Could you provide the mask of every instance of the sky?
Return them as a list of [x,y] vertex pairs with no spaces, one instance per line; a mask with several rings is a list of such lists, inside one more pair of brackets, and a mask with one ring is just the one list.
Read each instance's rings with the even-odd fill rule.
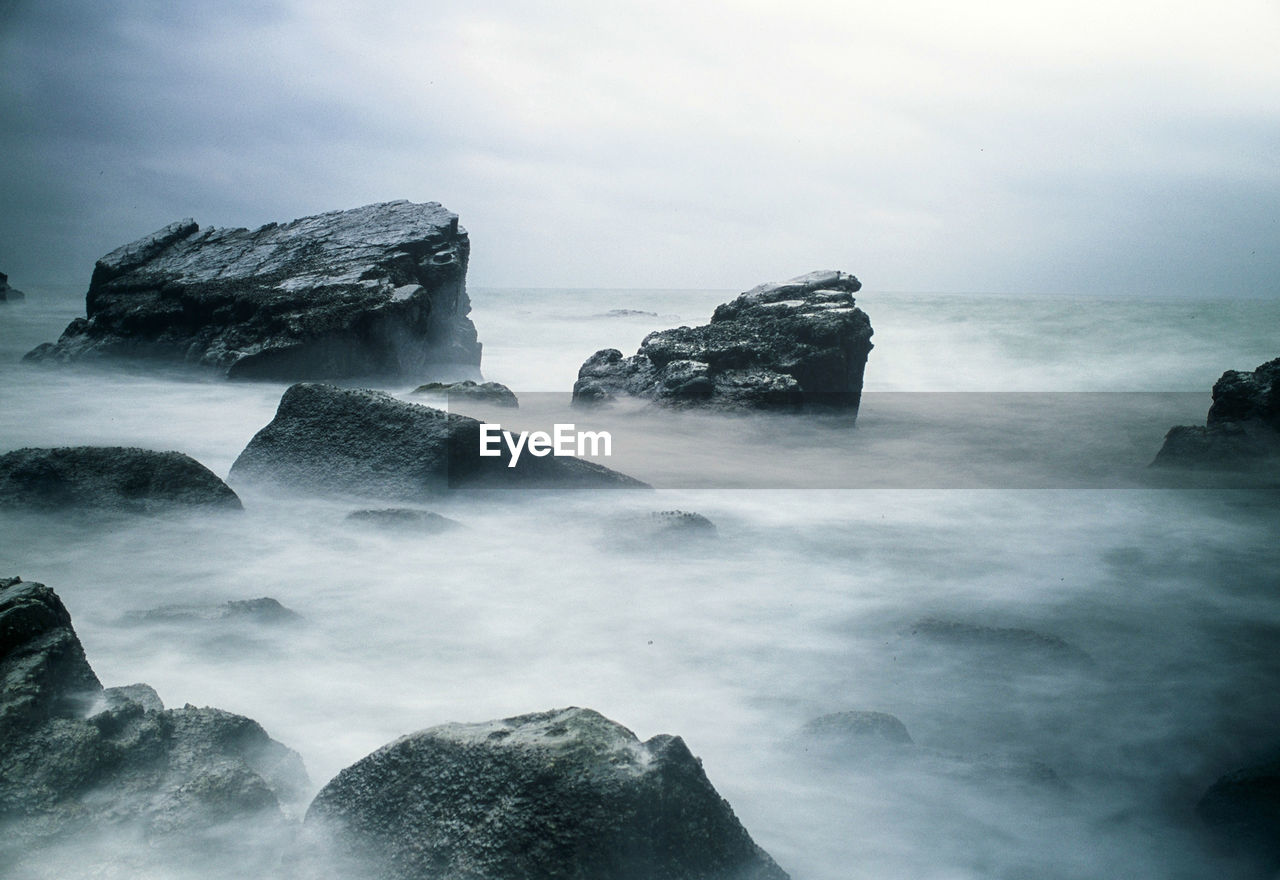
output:
[[1280,296],[1280,8],[1276,0],[1097,0],[990,2],[844,0],[412,2],[101,0],[0,0],[0,266],[15,287],[87,283],[96,257],[179,218],[192,216],[203,226],[250,226],[397,198],[444,203],[472,234],[471,286],[743,289],[817,269],[849,270],[876,290],[1185,296]]

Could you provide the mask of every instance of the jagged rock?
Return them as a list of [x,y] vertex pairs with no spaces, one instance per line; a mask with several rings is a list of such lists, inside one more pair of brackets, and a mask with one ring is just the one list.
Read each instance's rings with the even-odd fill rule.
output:
[[142,513],[166,512],[180,506],[242,510],[240,499],[221,479],[195,460],[177,451],[162,452],[124,447],[87,447],[23,448],[0,456],[0,506],[47,510],[75,508],[112,510]]
[[1271,872],[1280,868],[1280,751],[1268,760],[1230,773],[1217,780],[1205,793],[1195,807],[1198,815],[1218,837],[1223,845],[1236,853],[1263,862]]
[[8,275],[0,271],[0,302],[21,300],[25,298],[25,294],[21,291],[11,287],[8,283]]
[[480,421],[399,400],[379,391],[345,389],[322,384],[300,383],[285,391],[273,421],[259,431],[232,465],[230,482],[272,484],[289,490],[414,500],[452,488],[558,487],[643,487],[643,483],[596,464],[572,457],[520,455],[515,467],[507,467],[511,458],[504,445],[500,456],[480,457]]
[[871,348],[872,329],[866,314],[856,307],[852,294],[862,287],[854,276],[838,271],[819,271],[783,282],[763,284],[716,308],[709,325],[653,332],[644,339],[636,355],[626,358],[616,349],[604,349],[591,356],[582,366],[572,395],[576,404],[594,404],[626,395],[668,403],[754,408],[769,407],[823,406],[858,409],[866,360]]
[[1258,366],[1253,372],[1227,371],[1215,383],[1212,393],[1213,402],[1208,413],[1205,426],[1174,426],[1167,434],[1163,445],[1153,462],[1152,466],[1215,469],[1238,469],[1280,463],[1280,358]]
[[268,597],[245,600],[232,600],[216,605],[168,605],[130,615],[133,619],[144,622],[225,621],[249,621],[267,624],[290,623],[302,620],[300,615],[284,606],[276,599]]
[[346,517],[346,521],[357,524],[370,526],[382,529],[391,529],[422,534],[436,534],[460,527],[459,523],[434,512],[405,508],[355,510]]
[[860,710],[854,710],[820,716],[807,723],[801,730],[801,736],[807,740],[825,743],[847,745],[870,739],[900,744],[909,744],[913,742],[904,724],[896,717],[888,713]]
[[782,880],[788,876],[751,839],[680,738],[661,734],[642,744],[631,731],[590,710],[572,708],[477,724],[446,724],[400,738],[343,771],[318,794],[307,813],[306,824],[363,864],[361,876],[447,880],[550,880],[554,878],[708,880]]
[[255,229],[204,229],[188,218],[105,255],[95,266],[86,300],[86,317],[73,320],[56,343],[47,343],[28,353],[27,359],[59,362],[113,357],[154,358],[212,368],[236,378],[289,379],[414,374],[477,374],[481,355],[464,285],[470,243],[456,216],[437,204],[396,201],[318,215]]
[[477,383],[471,380],[465,380],[460,382],[448,383],[435,382],[422,385],[416,388],[412,393],[441,395],[464,400],[475,400],[518,409],[518,400],[515,394],[505,385],[495,382]]
[[154,691],[143,684],[103,690],[85,659],[65,608],[52,589],[7,578],[0,585],[0,753],[0,863],[16,867],[39,865],[44,847],[114,833],[152,843],[177,838],[187,844],[204,841],[232,860],[243,857],[250,863],[277,858],[279,854],[238,853],[215,833],[229,821],[257,829],[288,823],[281,804],[296,804],[309,787],[299,756],[273,740],[253,720],[212,708],[165,709]]

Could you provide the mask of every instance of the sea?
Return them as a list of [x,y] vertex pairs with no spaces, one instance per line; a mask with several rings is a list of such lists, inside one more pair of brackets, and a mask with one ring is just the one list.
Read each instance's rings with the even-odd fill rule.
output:
[[[1217,377],[1280,357],[1280,299],[903,293],[866,288],[856,296],[875,329],[858,419],[833,414],[711,413],[630,405],[585,412],[568,404],[581,361],[603,347],[630,354],[651,330],[704,323],[733,290],[470,289],[486,379],[507,384],[522,400],[518,411],[450,401],[450,407],[508,427],[542,429],[559,422],[612,433],[612,455],[595,460],[649,483],[654,490],[498,490],[422,500],[463,528],[432,536],[359,529],[344,518],[378,499],[321,499],[238,486],[243,514],[97,519],[0,511],[0,574],[48,584],[65,600],[90,663],[106,686],[148,682],[169,706],[214,706],[248,716],[302,755],[315,790],[364,755],[404,734],[449,721],[482,721],[568,706],[591,707],[645,738],[679,734],[755,840],[796,880],[1036,878],[1042,880],[1242,878],[1255,875],[1203,829],[1194,805],[1217,777],[1273,753],[1280,742],[1280,493],[1272,482],[1150,468],[1169,426],[1203,423]],[[272,417],[286,383],[227,381],[170,367],[57,368],[20,362],[84,311],[83,289],[23,287],[28,299],[0,305],[0,448],[94,444],[182,450],[225,478],[238,453]],[[902,722],[912,742],[805,734],[811,720],[844,712],[888,713]],[[270,596],[301,616],[294,624],[146,613]],[[697,512],[715,524],[714,536],[678,540],[635,530],[636,519],[664,509]],[[47,855],[48,876],[111,876],[120,856],[107,845]],[[217,863],[193,857],[154,876],[220,878]],[[413,379],[376,387],[415,401]]]

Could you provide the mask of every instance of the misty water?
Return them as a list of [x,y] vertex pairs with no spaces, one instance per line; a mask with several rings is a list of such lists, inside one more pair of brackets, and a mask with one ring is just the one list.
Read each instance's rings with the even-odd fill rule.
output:
[[[303,756],[315,790],[346,766],[400,735],[447,721],[479,721],[571,705],[592,707],[645,737],[680,734],[753,836],[797,880],[861,878],[1188,878],[1249,876],[1203,836],[1193,806],[1208,784],[1280,742],[1280,602],[1277,491],[1210,481],[1173,485],[1147,468],[1169,425],[1203,422],[1213,381],[1226,369],[1249,369],[1278,355],[1279,303],[1259,300],[1207,301],[859,293],[876,331],[858,425],[836,416],[720,415],[632,407],[590,415],[568,409],[568,393],[582,359],[603,346],[631,353],[649,330],[704,322],[731,291],[471,290],[486,375],[520,394],[521,410],[454,409],[527,428],[565,420],[613,431],[615,455],[600,461],[654,485],[655,491],[498,491],[441,497],[422,505],[459,521],[466,529],[426,537],[361,529],[343,518],[377,500],[288,497],[240,486],[243,514],[107,519],[0,512],[0,573],[49,584],[63,597],[97,676],[108,686],[147,681],[170,706],[209,704],[249,716]],[[285,384],[233,383],[171,369],[63,369],[22,365],[20,356],[83,312],[82,292],[29,290],[26,303],[0,306],[0,447],[126,444],[187,452],[223,477],[253,434],[270,420]],[[824,748],[797,733],[812,718],[849,709],[892,713],[907,726],[913,745],[860,741]],[[271,596],[303,617],[297,622],[140,621],[137,611]],[[667,509],[696,510],[717,524],[716,538],[657,544],[634,534],[627,515]],[[71,853],[49,875],[115,857],[105,848]],[[218,866],[196,860],[167,876],[217,877]],[[384,389],[411,400],[409,383]]]

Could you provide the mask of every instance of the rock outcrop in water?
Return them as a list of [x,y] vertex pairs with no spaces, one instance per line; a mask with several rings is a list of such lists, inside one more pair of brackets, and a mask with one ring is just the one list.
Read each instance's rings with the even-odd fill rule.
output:
[[213,368],[236,378],[291,379],[414,374],[477,374],[481,356],[464,283],[470,242],[457,217],[438,204],[395,201],[249,229],[200,229],[193,220],[183,220],[105,255],[95,266],[86,300],[86,317],[74,320],[56,343],[45,343],[26,356],[33,361],[72,361],[117,357],[161,359]]
[[453,488],[544,488],[643,487],[641,482],[591,462],[571,457],[534,456],[525,451],[512,468],[505,444],[501,455],[480,457],[480,421],[406,402],[379,391],[346,389],[323,384],[299,383],[284,393],[273,421],[257,433],[231,467],[230,482],[271,484],[293,491],[412,500]]
[[788,876],[756,845],[706,777],[699,762],[678,737],[661,735],[641,743],[632,732],[592,711],[574,708],[478,724],[448,724],[400,738],[341,772],[315,797],[305,824],[338,843],[362,868],[360,875],[399,880],[428,877],[434,880],[550,880],[554,878],[711,880],[784,880]]
[[424,384],[416,388],[412,393],[419,394],[441,395],[453,399],[464,401],[472,400],[512,408],[518,408],[518,400],[515,394],[505,385],[495,382],[478,383],[472,380],[465,380],[460,382],[447,383],[437,382]]
[[1265,865],[1269,876],[1280,867],[1280,751],[1268,760],[1230,773],[1217,780],[1205,793],[1196,806],[1197,814],[1219,838],[1223,845],[1236,853],[1256,860]]
[[1214,469],[1237,469],[1276,464],[1280,460],[1280,358],[1258,366],[1253,372],[1227,371],[1215,383],[1212,393],[1212,403],[1204,426],[1174,426],[1167,434],[1163,445],[1153,462],[1154,466]]
[[162,452],[125,447],[88,447],[24,448],[0,455],[0,506],[44,510],[88,509],[157,514],[179,508],[241,509],[240,499],[222,480],[194,459],[176,451]]
[[[41,864],[47,846],[72,844],[79,838],[112,838],[134,855],[175,841],[187,858],[202,844],[249,871],[274,857],[251,850],[254,833],[288,823],[282,804],[295,803],[307,793],[308,781],[299,756],[273,740],[253,720],[212,708],[164,709],[154,691],[143,684],[104,690],[90,667],[62,600],[45,585],[0,578],[0,752],[0,862],[17,871]],[[90,874],[93,866],[78,865]]]
[[626,395],[666,403],[751,408],[822,406],[856,410],[859,404],[866,361],[871,348],[872,329],[866,314],[856,307],[852,294],[862,287],[854,276],[838,271],[818,271],[786,281],[761,285],[716,308],[709,325],[654,332],[645,338],[636,354],[626,358],[616,349],[600,350],[582,365],[573,392],[575,403],[593,404]]
[[21,300],[25,298],[25,294],[21,291],[11,287],[8,282],[8,275],[0,271],[0,302]]

